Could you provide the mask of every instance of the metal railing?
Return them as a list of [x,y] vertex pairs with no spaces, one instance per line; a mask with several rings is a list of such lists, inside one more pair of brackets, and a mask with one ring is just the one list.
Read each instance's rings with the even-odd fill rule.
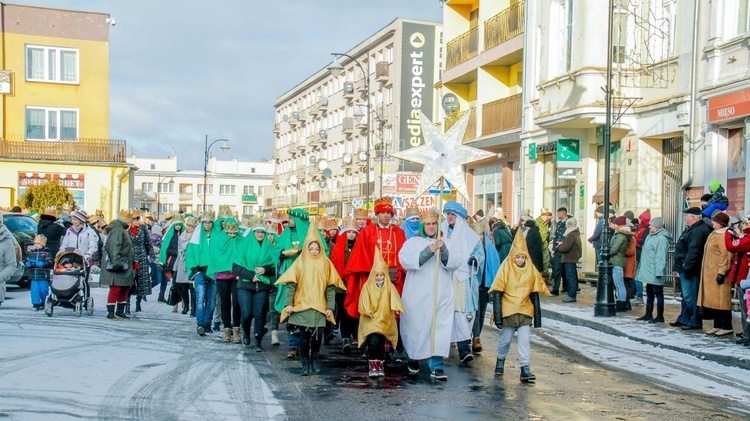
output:
[[390,63],[386,61],[382,61],[377,63],[376,64],[375,74],[376,78],[387,77],[389,76],[389,67]]
[[514,5],[507,8],[484,22],[484,51],[488,50],[522,33],[524,25],[524,2],[521,1]]
[[482,136],[503,131],[519,128],[521,125],[521,94],[515,95],[487,103],[482,106]]
[[0,139],[0,157],[9,158],[41,160],[122,163],[126,163],[126,140],[120,140],[83,138],[54,141],[27,141],[23,135],[10,135]]
[[450,41],[446,44],[446,69],[452,68],[460,64],[477,55],[478,49],[478,28],[475,27]]
[[472,139],[476,137],[477,125],[476,120],[476,110],[472,108],[470,111],[464,111],[453,114],[445,117],[444,124],[445,126],[444,131],[446,132],[464,116],[468,112],[470,112],[470,115],[466,130],[463,139],[465,141]]

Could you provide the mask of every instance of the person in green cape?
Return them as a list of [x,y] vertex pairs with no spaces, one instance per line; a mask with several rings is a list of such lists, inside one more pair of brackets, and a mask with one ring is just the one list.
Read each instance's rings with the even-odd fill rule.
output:
[[201,218],[201,226],[196,228],[191,237],[186,252],[186,266],[194,283],[196,302],[195,306],[196,314],[197,333],[202,336],[211,331],[211,322],[215,305],[216,290],[217,286],[215,280],[207,276],[207,272],[210,260],[210,254],[209,245],[212,237],[220,232],[219,224],[215,224],[213,211],[204,212]]
[[[163,238],[162,245],[159,252],[158,259],[159,264],[163,266],[164,275],[169,280],[174,282],[175,266],[179,250],[179,238],[185,227],[181,215],[175,215]],[[187,313],[189,308],[186,301],[187,295],[183,299],[183,314]],[[177,312],[177,304],[175,304],[172,312]]]
[[243,237],[239,235],[239,224],[237,220],[231,217],[227,217],[222,222],[223,230],[218,233],[209,245],[210,259],[206,275],[210,278],[216,280],[218,290],[221,319],[223,326],[223,342],[229,342],[232,337],[234,343],[241,344],[240,331],[240,307],[237,292],[237,276],[231,271],[235,260],[236,251],[240,248]]
[[239,304],[241,311],[241,320],[240,325],[243,331],[242,342],[246,345],[250,345],[250,323],[254,321],[253,329],[254,349],[257,353],[263,351],[261,343],[265,332],[264,328],[266,323],[266,305],[271,288],[276,279],[275,263],[279,257],[280,251],[267,237],[267,231],[262,221],[256,221],[250,224],[249,233],[235,251],[235,257],[232,271],[239,279],[237,286]]

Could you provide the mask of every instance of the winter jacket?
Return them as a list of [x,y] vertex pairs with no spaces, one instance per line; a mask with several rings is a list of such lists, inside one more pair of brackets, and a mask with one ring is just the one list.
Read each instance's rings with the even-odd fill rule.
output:
[[86,256],[91,257],[97,252],[97,246],[99,239],[98,235],[87,225],[83,225],[79,230],[72,226],[67,229],[60,245],[60,250],[72,249],[77,250]]
[[579,229],[577,227],[564,236],[563,242],[557,247],[557,252],[561,254],[561,263],[577,263],[580,259],[582,251],[582,246]]
[[672,241],[672,236],[668,231],[663,228],[648,236],[644,244],[640,263],[637,270],[636,279],[644,283],[659,286],[663,286],[668,275],[667,260],[669,247]]
[[35,280],[50,280],[50,270],[53,265],[53,257],[48,247],[45,246],[40,249],[32,249],[27,252],[25,263],[25,267],[30,269],[30,279]]
[[[552,238],[550,242],[550,251],[554,252],[560,244],[564,241],[565,237],[566,227],[566,222],[568,218],[560,220],[557,220],[554,226],[554,230],[552,232]],[[579,233],[579,239],[580,237],[580,231]]]
[[705,224],[699,220],[684,230],[677,241],[675,246],[673,270],[676,272],[685,274],[692,277],[700,275],[705,243],[712,230]]
[[[0,284],[7,282],[16,271],[18,262],[15,247],[14,245],[15,241],[11,232],[4,224],[0,224]],[[0,302],[4,301],[4,296],[5,290],[4,286],[0,286]]]
[[131,291],[131,295],[146,296],[151,295],[152,283],[149,270],[149,262],[155,259],[153,246],[147,229],[143,224],[135,229],[131,227],[126,231],[130,236],[134,253],[134,258],[136,263],[135,267],[136,271],[135,275],[136,287],[136,291]]
[[47,243],[46,245],[49,249],[52,256],[56,256],[59,250],[62,239],[65,234],[66,229],[62,223],[53,216],[45,215],[41,215],[37,230],[37,233],[43,235],[47,238]]
[[[126,231],[129,225],[117,219],[111,222],[108,226],[108,232],[107,239],[104,245],[105,252],[103,257],[99,283],[103,286],[132,286],[134,281],[134,251],[130,233]],[[127,270],[120,272],[111,272],[105,269],[111,260],[115,262],[120,262],[123,258],[127,266]]]
[[[731,267],[731,262],[732,254],[727,249],[725,245],[724,239],[726,228],[722,228],[712,232],[708,237],[705,246],[702,262],[701,281],[698,296],[698,306],[719,310],[731,310],[731,297],[732,285],[729,279],[725,279]],[[719,285],[718,280],[718,276],[725,276],[723,283]]]
[[495,224],[496,229],[494,229],[493,234],[493,241],[499,256],[500,262],[501,263],[506,259],[510,251],[513,241],[513,239],[510,234],[504,223],[500,221]]
[[602,235],[604,231],[606,223],[605,217],[601,216],[603,217],[598,218],[593,235],[587,241],[592,244],[595,249],[600,249],[601,247]]
[[750,228],[746,228],[741,237],[737,238],[732,230],[727,230],[725,236],[725,245],[728,251],[734,253],[732,261],[732,268],[727,278],[736,286],[743,280],[747,278],[749,269],[748,264],[749,263],[748,254],[750,251]]
[[636,256],[636,252],[637,248],[636,245],[635,234],[629,226],[622,228],[624,234],[628,236],[628,241],[625,253],[626,260],[626,264],[624,272],[624,277],[631,279],[635,278],[637,265]]
[[544,273],[543,258],[544,247],[539,229],[539,227],[534,224],[528,230],[526,237],[527,246],[529,254],[534,265],[540,273]]
[[617,231],[610,241],[610,260],[613,265],[625,268],[627,263],[626,260],[626,253],[627,247],[631,237],[626,234],[622,231]]
[[715,211],[725,211],[728,207],[729,201],[727,197],[724,193],[724,188],[720,186],[712,195],[712,198],[706,203],[706,207],[702,211],[702,215],[706,218],[710,218]]

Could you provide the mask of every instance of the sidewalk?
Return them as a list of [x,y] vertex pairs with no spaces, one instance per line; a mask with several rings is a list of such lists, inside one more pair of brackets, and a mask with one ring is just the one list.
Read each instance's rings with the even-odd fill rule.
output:
[[[706,335],[705,331],[713,327],[712,321],[704,321],[704,330],[685,330],[669,326],[669,323],[675,321],[680,312],[680,302],[665,293],[665,324],[652,324],[634,320],[645,313],[645,306],[633,308],[631,312],[619,313],[614,317],[594,317],[594,306],[596,299],[596,288],[581,282],[576,303],[561,303],[566,294],[555,297],[542,296],[542,317],[561,321],[569,324],[583,326],[616,336],[623,337],[645,344],[696,356],[702,359],[716,362],[723,365],[750,370],[750,347],[734,344],[738,338],[734,335],[719,337]],[[733,321],[736,332],[741,332],[739,313],[733,311]]]

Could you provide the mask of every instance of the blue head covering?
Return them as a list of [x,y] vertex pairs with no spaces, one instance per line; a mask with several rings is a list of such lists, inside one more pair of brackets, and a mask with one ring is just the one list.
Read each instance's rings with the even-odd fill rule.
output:
[[409,239],[418,235],[419,235],[419,231],[420,223],[419,218],[407,218],[401,226],[405,233],[407,239]]
[[450,212],[455,214],[463,219],[466,219],[468,215],[467,209],[455,201],[451,200],[445,203],[444,207],[443,212],[446,213]]

